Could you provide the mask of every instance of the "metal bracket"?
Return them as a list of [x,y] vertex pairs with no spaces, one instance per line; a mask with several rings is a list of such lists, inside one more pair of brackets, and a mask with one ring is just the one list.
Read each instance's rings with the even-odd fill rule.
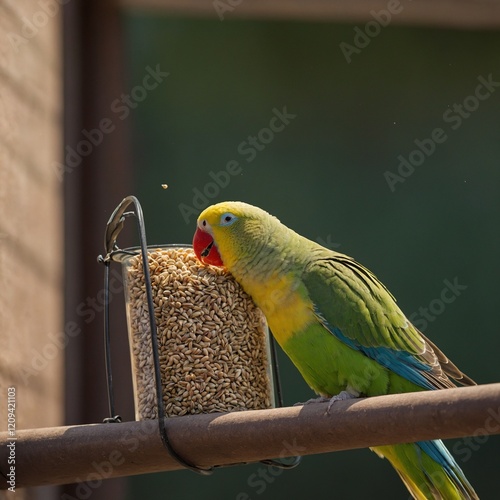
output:
[[[118,423],[122,421],[120,416],[115,414],[112,371],[111,364],[109,305],[109,267],[115,253],[124,252],[117,245],[117,239],[124,226],[125,219],[132,216],[136,218],[140,242],[140,250],[142,257],[151,334],[157,403],[157,407],[160,436],[163,444],[171,456],[186,468],[203,475],[211,475],[217,466],[205,468],[194,465],[180,456],[172,446],[169,440],[165,423],[165,415],[158,348],[157,330],[152,293],[151,277],[149,270],[145,224],[141,205],[135,196],[127,196],[115,209],[109,219],[106,227],[104,239],[105,256],[99,255],[97,260],[105,266],[104,284],[105,296],[104,321],[104,330],[105,352],[109,410],[110,417],[104,419],[104,423]],[[274,338],[271,335],[271,355],[277,398],[279,406],[283,406],[281,386]],[[287,469],[295,467],[300,463],[302,457],[294,457],[287,463],[270,459],[261,462],[267,465]],[[132,203],[135,207],[135,211],[125,212]]]

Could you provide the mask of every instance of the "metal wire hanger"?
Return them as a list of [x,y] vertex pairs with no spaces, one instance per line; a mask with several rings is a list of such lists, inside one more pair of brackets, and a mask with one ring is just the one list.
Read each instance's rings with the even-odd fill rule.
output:
[[[157,329],[148,259],[145,225],[142,208],[136,196],[127,196],[116,208],[111,215],[106,226],[104,241],[106,256],[99,255],[97,261],[105,265],[104,280],[105,299],[104,316],[104,342],[109,416],[102,421],[106,423],[119,423],[123,420],[115,411],[115,407],[111,361],[111,342],[109,312],[109,287],[110,265],[113,260],[113,256],[118,253],[122,254],[127,252],[119,248],[116,242],[119,234],[123,228],[126,218],[135,217],[137,223],[145,282],[152,346],[159,431],[162,442],[169,454],[184,467],[202,475],[209,475],[213,473],[214,469],[222,466],[201,467],[191,463],[178,454],[169,440],[165,422],[166,415],[164,406],[158,345]],[[283,407],[283,399],[274,337],[270,336],[271,340],[270,348],[272,361],[272,368],[278,406]],[[301,462],[301,457],[291,457],[285,462],[272,459],[262,460],[264,464],[284,469],[290,469],[295,467]],[[125,212],[132,203],[135,207],[135,211]]]

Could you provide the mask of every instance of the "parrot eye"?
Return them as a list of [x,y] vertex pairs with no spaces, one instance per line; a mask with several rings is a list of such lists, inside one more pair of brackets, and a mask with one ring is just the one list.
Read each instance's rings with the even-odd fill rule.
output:
[[227,226],[232,224],[233,223],[237,220],[237,217],[230,213],[226,213],[221,216],[220,223],[221,226]]

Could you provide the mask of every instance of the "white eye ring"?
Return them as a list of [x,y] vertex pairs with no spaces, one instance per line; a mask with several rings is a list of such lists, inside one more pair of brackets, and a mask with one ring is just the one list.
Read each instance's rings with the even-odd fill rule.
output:
[[237,219],[237,217],[231,213],[225,213],[221,215],[220,221],[220,225],[223,226],[228,226],[234,223]]

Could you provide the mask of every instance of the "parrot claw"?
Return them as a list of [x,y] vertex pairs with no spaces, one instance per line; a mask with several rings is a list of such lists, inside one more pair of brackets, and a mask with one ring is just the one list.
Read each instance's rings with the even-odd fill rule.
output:
[[303,403],[302,402],[298,402],[293,405],[294,406],[298,406],[307,405],[315,403],[322,403],[330,401],[330,398],[326,397],[319,397],[315,398],[312,398]]
[[336,401],[344,401],[357,398],[359,395],[358,393],[354,394],[348,391],[341,391],[340,393],[330,398],[328,397],[322,397],[322,396],[315,398],[310,399],[303,403],[298,402],[292,406],[296,406],[307,405],[317,403],[322,403],[329,402],[327,409],[325,413],[329,414],[331,408]]
[[[360,395],[356,394],[352,394],[351,392],[345,391],[341,391],[340,393],[334,396],[329,399],[329,403],[325,414],[329,414],[331,408],[335,402],[340,401],[344,401],[357,398]],[[328,398],[324,398],[327,399],[328,401]]]

